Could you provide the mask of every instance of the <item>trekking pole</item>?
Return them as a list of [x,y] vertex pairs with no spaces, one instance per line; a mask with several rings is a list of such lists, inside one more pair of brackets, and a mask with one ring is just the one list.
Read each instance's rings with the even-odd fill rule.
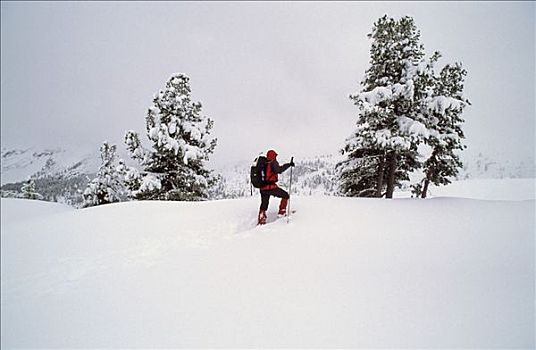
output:
[[[291,165],[290,177],[289,186],[289,198],[287,206],[287,212],[288,214],[287,219],[287,223],[289,223],[290,219],[291,212],[290,209],[290,197],[292,182],[292,174],[293,174],[292,170],[293,170]],[[291,163],[293,163],[293,157],[291,157]]]

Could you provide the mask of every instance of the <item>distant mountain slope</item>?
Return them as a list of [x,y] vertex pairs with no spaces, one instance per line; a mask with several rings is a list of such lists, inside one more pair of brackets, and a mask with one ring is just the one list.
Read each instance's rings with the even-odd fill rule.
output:
[[52,175],[61,174],[65,176],[72,176],[82,174],[89,174],[96,173],[100,164],[100,157],[98,152],[83,154],[79,152],[74,152],[61,149],[48,149],[40,150],[32,148],[23,150],[17,149],[9,149],[3,148],[1,155],[2,164],[1,175],[1,181],[2,185],[9,183],[21,182],[30,177],[38,178]]
[[20,190],[24,181],[30,178],[35,180],[37,192],[41,194],[44,200],[65,203],[76,206],[82,202],[81,192],[87,184],[90,178],[94,176],[100,164],[100,157],[98,152],[85,154],[59,149],[53,149],[37,150],[32,148],[23,150],[9,150],[4,148],[1,155],[2,165],[2,171],[1,176],[3,197],[15,197],[20,196]]
[[536,178],[536,167],[534,159],[526,159],[525,161],[517,162],[509,161],[499,162],[484,154],[480,153],[472,158],[462,158],[464,165],[459,174],[457,179],[482,179],[486,178],[491,179],[514,178]]

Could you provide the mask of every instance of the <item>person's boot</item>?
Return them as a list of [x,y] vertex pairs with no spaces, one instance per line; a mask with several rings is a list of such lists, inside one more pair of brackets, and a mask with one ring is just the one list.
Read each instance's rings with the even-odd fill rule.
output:
[[258,224],[256,225],[262,225],[266,224],[267,215],[265,210],[260,210],[258,216]]
[[288,199],[284,198],[282,198],[280,203],[279,208],[278,216],[285,216],[287,212],[287,205]]

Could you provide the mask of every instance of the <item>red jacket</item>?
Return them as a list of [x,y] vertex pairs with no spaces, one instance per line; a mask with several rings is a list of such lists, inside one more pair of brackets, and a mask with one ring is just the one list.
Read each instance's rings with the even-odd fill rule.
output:
[[285,164],[281,167],[276,159],[271,159],[273,160],[268,159],[266,173],[266,180],[270,183],[260,188],[260,190],[270,190],[278,188],[276,183],[278,180],[278,174],[279,174],[285,171],[290,167],[290,163]]

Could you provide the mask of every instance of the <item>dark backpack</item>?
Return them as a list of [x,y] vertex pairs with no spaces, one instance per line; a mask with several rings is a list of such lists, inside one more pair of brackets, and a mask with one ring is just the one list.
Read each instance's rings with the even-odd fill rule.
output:
[[261,155],[255,159],[253,165],[251,166],[250,177],[251,183],[255,188],[259,188],[264,186],[268,184],[266,180],[267,157]]

